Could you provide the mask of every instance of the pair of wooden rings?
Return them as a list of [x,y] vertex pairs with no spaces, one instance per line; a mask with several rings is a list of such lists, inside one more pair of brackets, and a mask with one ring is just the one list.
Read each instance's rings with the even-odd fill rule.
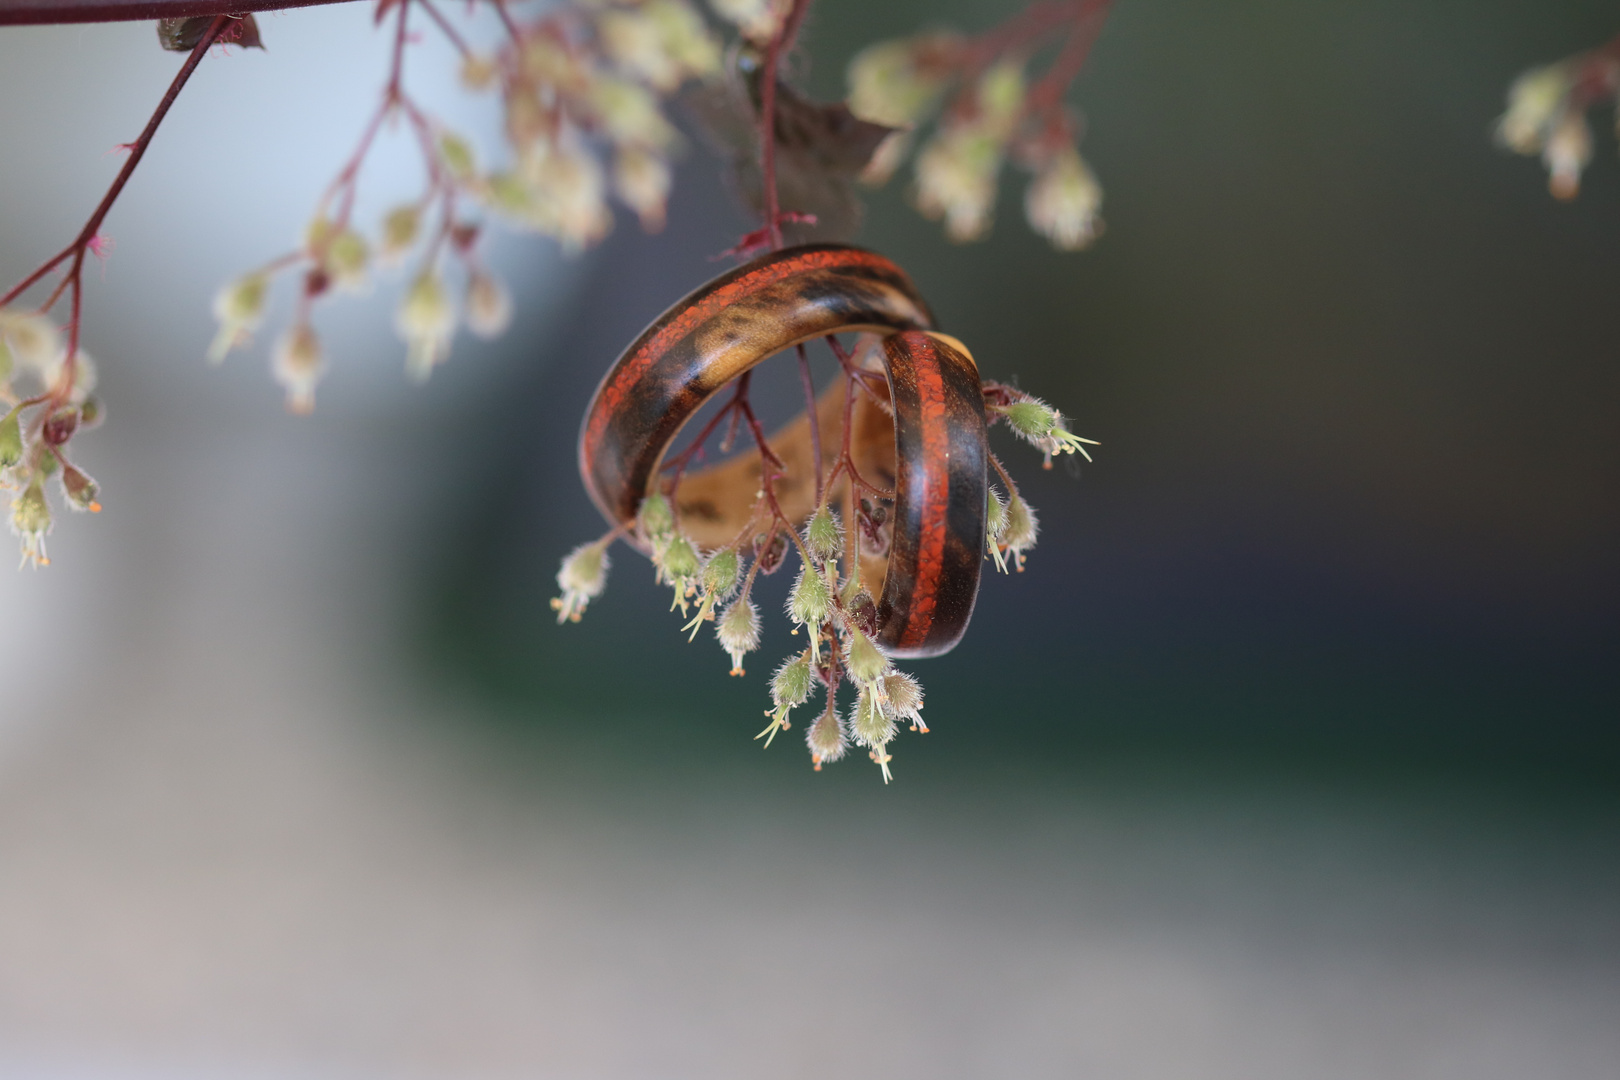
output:
[[[852,457],[864,478],[895,493],[887,514],[887,551],[861,551],[862,579],[883,582],[877,603],[877,639],[893,656],[918,657],[946,653],[962,637],[973,610],[985,545],[988,448],[980,380],[973,358],[958,341],[933,332],[933,316],[904,271],[880,255],[845,245],[817,244],[771,253],[718,277],[666,311],[624,352],[601,383],[586,413],[579,444],[579,464],[586,488],[604,516],[632,536],[639,504],[658,484],[663,459],[681,427],[720,389],[768,357],[799,343],[845,330],[883,333],[880,357],[890,395],[884,407],[858,394],[851,433]],[[674,503],[682,528],[701,548],[729,543],[746,527],[760,489],[758,455],[745,455],[683,476]],[[769,439],[786,470],[774,487],[785,516],[799,526],[814,512],[814,465],[807,415],[799,417]],[[844,412],[842,379],[817,399],[825,469],[839,459]],[[846,480],[842,496],[847,521],[856,496]]]

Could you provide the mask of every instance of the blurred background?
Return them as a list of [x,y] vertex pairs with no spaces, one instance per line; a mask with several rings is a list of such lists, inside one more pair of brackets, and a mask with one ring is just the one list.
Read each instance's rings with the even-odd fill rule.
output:
[[[371,110],[387,59],[362,3],[262,17],[266,51],[205,60],[106,226],[118,247],[87,279],[87,348],[99,359],[110,422],[74,442],[107,510],[58,521],[48,571],[0,575],[0,1075],[36,1077],[784,1077],[1615,1078],[1620,1066],[1620,162],[1600,112],[1596,160],[1576,203],[1551,200],[1539,164],[1494,149],[1490,127],[1517,72],[1608,40],[1620,18],[1604,3],[1163,3],[1119,4],[1077,86],[1109,233],[1088,253],[1056,255],[1021,223],[1022,177],[1009,178],[991,240],[957,248],[906,205],[902,183],[873,197],[861,241],[899,260],[985,370],[1052,399],[1100,446],[1096,464],[1042,473],[1033,454],[1002,447],[1045,526],[1027,574],[986,577],[971,633],[950,659],[918,662],[932,735],[901,737],[890,787],[862,757],[812,773],[796,731],[760,752],[766,674],[791,641],[773,620],[747,679],[732,679],[714,642],[685,643],[646,562],[620,548],[608,590],[579,626],[556,627],[547,604],[559,555],[601,530],[573,470],[578,417],[603,370],[649,319],[718,269],[712,258],[750,227],[696,143],[682,167],[668,230],[649,238],[623,217],[605,245],[570,261],[545,241],[499,238],[492,255],[521,299],[516,325],[494,346],[463,339],[426,388],[409,386],[390,322],[398,279],[319,316],[334,367],[313,418],[287,416],[258,347],[208,371],[209,299],[218,283],[290,246]],[[144,24],[0,31],[0,281],[15,281],[77,231],[178,64]],[[1017,9],[1008,3],[819,0],[806,33],[811,91],[841,97],[843,64],[863,44],[938,22],[981,31]],[[455,88],[448,52],[430,41],[414,50],[408,76],[426,104],[493,148],[495,110]],[[362,221],[415,189],[413,158],[395,141],[363,178]]]

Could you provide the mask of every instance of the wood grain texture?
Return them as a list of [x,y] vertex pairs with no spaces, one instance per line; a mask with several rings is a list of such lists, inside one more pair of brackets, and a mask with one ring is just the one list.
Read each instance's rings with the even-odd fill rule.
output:
[[[926,331],[933,319],[903,272],[881,256],[840,245],[817,245],[778,252],[732,271],[687,297],[654,322],[620,358],[594,395],[582,428],[578,460],[585,485],[605,517],[632,530],[639,504],[657,481],[661,462],[680,429],[706,401],[754,365],[797,342],[845,330],[891,330],[872,353],[887,375],[887,400],[858,395],[851,438],[853,458],[865,479],[895,492],[874,505],[887,520],[877,549],[863,543],[861,573],[877,597],[878,641],[897,658],[940,655],[956,645],[972,615],[985,548],[986,429],[979,375],[970,354],[955,339]],[[675,500],[684,531],[703,549],[728,544],[748,522],[759,490],[760,458],[752,452],[684,475]],[[775,486],[784,514],[797,526],[813,512],[814,466],[807,418],[802,415],[769,438],[787,473]],[[834,465],[841,442],[846,383],[842,375],[818,397],[824,470]],[[849,516],[855,498],[845,481],[827,496]]]

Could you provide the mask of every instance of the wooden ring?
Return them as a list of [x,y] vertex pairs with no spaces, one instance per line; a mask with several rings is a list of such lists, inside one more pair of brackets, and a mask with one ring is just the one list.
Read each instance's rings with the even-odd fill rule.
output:
[[[578,460],[587,491],[609,522],[625,526],[635,544],[634,523],[641,500],[655,487],[663,457],[684,423],[728,383],[770,356],[803,341],[847,330],[887,333],[882,351],[894,418],[861,395],[852,433],[858,466],[869,481],[894,490],[887,552],[861,555],[863,578],[885,582],[878,605],[877,639],[899,656],[938,655],[956,644],[971,615],[983,553],[987,455],[982,397],[973,358],[953,339],[929,334],[933,316],[905,273],[884,257],[845,245],[795,247],[770,254],[723,275],[671,307],[626,350],[601,383],[585,415]],[[729,543],[746,522],[759,488],[759,460],[745,455],[683,476],[676,508],[684,529],[701,548]],[[771,445],[787,469],[775,488],[784,513],[796,526],[815,509],[807,415],[771,436]],[[841,445],[843,379],[818,399],[826,468]]]

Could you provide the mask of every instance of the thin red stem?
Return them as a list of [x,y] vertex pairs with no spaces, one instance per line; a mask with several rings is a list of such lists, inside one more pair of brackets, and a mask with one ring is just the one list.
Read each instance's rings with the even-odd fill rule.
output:
[[813,466],[815,474],[815,504],[818,509],[822,506],[824,492],[822,467],[823,462],[818,410],[807,351],[804,344],[800,343],[796,346],[798,355],[801,380],[807,403],[807,413],[811,442]]
[[[68,273],[76,280],[82,267],[83,253],[90,240],[96,236],[102,223],[145,153],[157,129],[210,46],[231,21],[228,15],[218,15],[194,47],[162,98],[139,137],[130,145],[130,152],[123,166],[99,204],[73,242],[0,298],[0,307],[5,306],[65,259],[76,254],[74,266]],[[69,332],[76,345],[77,321],[76,316]],[[71,364],[72,349],[70,345],[69,359]]]

